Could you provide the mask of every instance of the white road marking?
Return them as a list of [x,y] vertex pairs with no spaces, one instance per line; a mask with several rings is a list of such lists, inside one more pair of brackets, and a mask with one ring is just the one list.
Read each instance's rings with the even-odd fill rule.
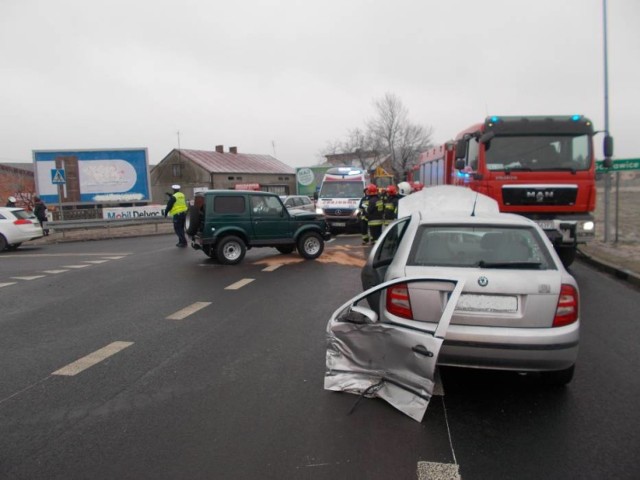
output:
[[284,264],[273,264],[275,265],[271,265],[263,269],[262,271],[267,272],[271,272],[281,267]]
[[91,266],[87,264],[82,264],[84,265],[67,265],[63,266],[64,268],[79,269]]
[[0,283],[0,288],[8,286],[14,285],[18,282],[9,282],[5,283]]
[[70,271],[65,269],[61,269],[59,270],[49,270],[43,271],[43,273],[52,274],[57,274],[62,273]]
[[116,341],[60,369],[52,373],[52,375],[69,376],[74,376],[83,371],[112,356],[133,344],[133,342]]
[[226,287],[225,286],[225,290],[237,290],[241,288],[254,281],[256,279],[247,278],[242,280],[241,280],[230,285]]
[[460,480],[459,467],[457,464],[449,464],[434,462],[429,462],[421,461],[417,463],[417,478],[420,480]]
[[85,263],[96,264],[100,264],[108,262],[110,260],[87,260],[89,261],[84,261]]
[[9,278],[20,280],[30,281],[36,279],[43,278],[46,276],[44,275],[38,275],[34,276],[29,276],[11,277]]
[[111,256],[109,257],[103,257],[110,260],[116,260],[124,258],[124,256]]
[[[22,258],[27,257],[78,257],[95,256],[99,256],[112,259],[119,259],[132,254],[131,252],[119,253],[115,253],[103,252],[101,253],[59,253],[55,254],[51,253],[47,254],[28,254],[24,253],[18,256],[0,256],[0,259]],[[116,257],[111,257],[115,255],[120,255]]]
[[212,302],[197,302],[179,311],[174,313],[166,318],[168,320],[181,320],[194,313],[210,305]]

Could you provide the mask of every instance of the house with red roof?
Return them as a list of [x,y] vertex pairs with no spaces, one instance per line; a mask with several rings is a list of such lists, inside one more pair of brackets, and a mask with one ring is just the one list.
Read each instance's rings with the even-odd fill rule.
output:
[[163,204],[166,200],[166,193],[171,191],[171,185],[179,184],[183,193],[189,198],[193,198],[194,193],[208,189],[243,189],[267,191],[281,195],[296,194],[296,169],[289,166],[268,155],[239,153],[236,147],[230,147],[225,153],[223,145],[217,145],[214,151],[183,149],[174,149],[159,163],[153,167],[150,173],[151,192],[153,202]]

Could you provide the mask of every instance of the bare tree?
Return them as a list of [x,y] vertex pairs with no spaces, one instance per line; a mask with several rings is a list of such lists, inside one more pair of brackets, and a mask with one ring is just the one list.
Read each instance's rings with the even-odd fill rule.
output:
[[386,93],[383,98],[374,101],[376,116],[368,122],[369,130],[384,144],[386,152],[390,155],[394,175],[397,181],[404,179],[408,170],[414,165],[420,153],[431,145],[431,130],[416,124],[411,123],[408,119],[408,111],[398,96],[391,93]]

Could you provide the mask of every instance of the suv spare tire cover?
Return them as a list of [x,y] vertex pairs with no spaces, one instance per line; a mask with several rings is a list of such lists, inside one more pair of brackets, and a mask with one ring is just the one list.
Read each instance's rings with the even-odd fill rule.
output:
[[199,229],[200,224],[201,220],[201,213],[199,208],[193,205],[188,207],[185,223],[185,230],[187,234],[191,236],[196,235]]

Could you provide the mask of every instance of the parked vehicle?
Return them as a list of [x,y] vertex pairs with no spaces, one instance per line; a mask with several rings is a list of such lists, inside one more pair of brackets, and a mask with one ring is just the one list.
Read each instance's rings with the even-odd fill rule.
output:
[[185,228],[186,232],[192,239],[192,248],[201,250],[210,257],[229,265],[236,264],[242,261],[248,249],[255,247],[273,247],[282,253],[291,253],[296,249],[304,259],[315,259],[323,253],[324,241],[330,239],[329,227],[323,216],[315,213],[298,210],[287,211],[277,194],[254,191],[210,190],[197,193],[194,199],[194,203],[187,212]]
[[355,167],[335,167],[328,170],[324,175],[317,200],[316,212],[324,215],[333,231],[339,231],[351,228],[359,228],[358,207],[369,177],[366,171]]
[[6,249],[15,250],[24,242],[42,237],[44,233],[38,220],[33,213],[20,208],[4,207],[0,207],[0,252]]
[[280,197],[285,207],[290,210],[293,209],[315,212],[315,207],[313,203],[309,197],[305,195],[290,195],[288,196],[282,196]]
[[[460,132],[455,139],[421,154],[418,165],[410,175],[410,180],[421,181],[425,186],[444,185],[456,185],[465,186],[494,198],[503,212],[516,213],[526,216],[537,222],[551,240],[566,267],[574,261],[577,245],[591,241],[595,236],[595,220],[593,214],[596,205],[595,158],[593,143],[594,129],[591,121],[580,115],[568,116],[493,116]],[[607,136],[605,140],[605,158],[613,154],[612,138]]]
[[[463,292],[457,304],[440,355],[439,364],[464,367],[510,370],[522,372],[539,372],[552,384],[565,384],[571,381],[577,357],[579,337],[579,290],[575,279],[567,272],[549,240],[537,223],[519,215],[500,213],[498,204],[495,200],[466,188],[450,186],[442,186],[423,190],[400,200],[399,219],[386,230],[370,253],[361,275],[363,288],[367,289],[400,277],[427,276],[443,276],[461,278],[464,282]],[[440,318],[446,298],[427,291],[397,286],[373,298],[370,307],[380,314],[383,321],[411,328],[418,312],[421,318]],[[426,329],[435,329],[435,321],[426,320]]]

